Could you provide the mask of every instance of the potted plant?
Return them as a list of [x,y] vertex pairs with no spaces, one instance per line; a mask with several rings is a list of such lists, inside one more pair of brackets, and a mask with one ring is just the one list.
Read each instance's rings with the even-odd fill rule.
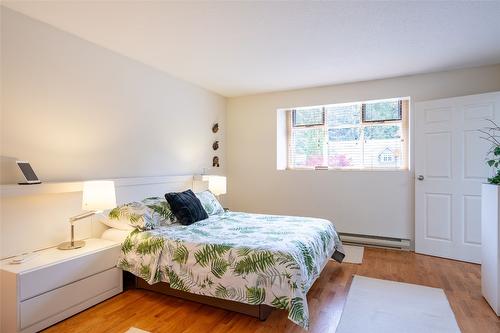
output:
[[499,208],[500,204],[500,128],[494,121],[490,120],[491,125],[481,130],[482,138],[491,143],[491,148],[488,153],[486,162],[493,170],[493,176],[488,179],[488,184],[482,184],[481,195],[481,266],[482,291],[483,295],[498,316],[500,315],[500,231],[500,212]]
[[493,168],[494,172],[494,176],[488,179],[489,184],[500,185],[500,126],[493,121],[492,120],[488,120],[492,125],[481,130],[479,130],[483,135],[481,138],[490,142],[492,146],[487,155],[487,159],[486,163]]

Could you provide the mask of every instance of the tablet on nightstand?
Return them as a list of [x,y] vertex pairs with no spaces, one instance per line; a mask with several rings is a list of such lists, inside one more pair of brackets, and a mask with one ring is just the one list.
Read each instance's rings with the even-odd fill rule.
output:
[[27,182],[18,184],[23,185],[40,184],[41,182],[36,175],[29,162],[25,161],[16,161],[17,164],[21,170]]

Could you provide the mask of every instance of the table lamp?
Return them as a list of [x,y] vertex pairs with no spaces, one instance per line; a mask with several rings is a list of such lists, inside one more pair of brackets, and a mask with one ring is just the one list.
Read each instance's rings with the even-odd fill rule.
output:
[[217,176],[209,175],[211,176],[206,176],[205,180],[208,180],[208,189],[216,196],[227,193],[227,184],[226,177],[222,176]]
[[83,185],[82,209],[86,211],[86,212],[80,214],[69,218],[69,222],[71,226],[71,241],[59,244],[58,249],[65,250],[76,249],[85,246],[85,242],[81,240],[74,241],[74,222],[91,216],[101,211],[116,207],[116,200],[114,182],[112,181],[86,181]]

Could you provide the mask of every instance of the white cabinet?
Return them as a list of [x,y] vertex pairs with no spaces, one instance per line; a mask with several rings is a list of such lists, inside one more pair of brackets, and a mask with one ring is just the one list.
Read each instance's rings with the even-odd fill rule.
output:
[[482,184],[481,208],[482,242],[482,256],[481,269],[482,291],[483,295],[498,316],[500,313],[500,208],[500,186],[488,184]]
[[1,273],[1,332],[36,332],[113,296],[122,292],[122,272],[116,266],[120,251],[120,244],[111,241],[99,239],[87,239],[85,247],[74,250],[60,250],[53,248],[37,252],[35,257],[22,264],[10,264],[10,260],[5,260],[0,263]]

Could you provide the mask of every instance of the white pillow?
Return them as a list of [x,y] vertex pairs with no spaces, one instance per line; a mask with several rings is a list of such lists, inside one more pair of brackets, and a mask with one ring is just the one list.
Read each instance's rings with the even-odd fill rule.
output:
[[224,209],[220,203],[211,191],[207,190],[206,191],[200,192],[195,194],[196,196],[200,201],[203,207],[209,216],[213,215],[218,214],[224,213]]
[[124,204],[114,208],[108,212],[102,222],[107,225],[122,230],[132,230],[135,228],[142,230],[150,230],[162,226],[168,225],[176,222],[175,218],[166,199],[158,197],[151,197],[145,199],[140,202],[133,202]]
[[98,221],[112,228],[114,228],[119,230],[130,231],[135,229],[134,227],[129,224],[128,219],[120,219],[118,220],[114,219],[110,219],[104,214],[98,214]]

